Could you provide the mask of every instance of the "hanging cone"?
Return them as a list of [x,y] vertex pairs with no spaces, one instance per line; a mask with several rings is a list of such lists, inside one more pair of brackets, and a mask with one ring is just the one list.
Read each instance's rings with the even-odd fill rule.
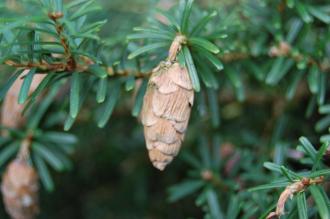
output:
[[8,166],[4,174],[2,183],[1,188],[4,202],[7,213],[11,216],[12,219],[32,219],[36,216],[39,211],[38,202],[38,176],[35,170],[28,164],[26,160],[18,159],[14,159]]
[[179,152],[189,120],[192,104],[193,106],[194,93],[187,69],[185,67],[181,67],[178,62],[166,61],[168,62],[162,62],[153,72],[149,81],[147,90],[144,99],[141,115],[142,124],[144,125],[144,131],[147,148],[149,151],[149,157],[154,166],[160,170],[163,170]]
[[[23,116],[22,117],[22,112],[25,106],[24,104],[18,104],[18,98],[20,90],[24,80],[22,78],[18,78],[13,84],[7,93],[7,94],[2,105],[1,118],[0,124],[6,127],[13,128],[18,128],[25,124],[25,120]],[[33,80],[31,84],[29,93],[32,93],[37,87],[46,75],[35,74]],[[31,70],[27,69],[23,71],[22,75],[25,75]]]

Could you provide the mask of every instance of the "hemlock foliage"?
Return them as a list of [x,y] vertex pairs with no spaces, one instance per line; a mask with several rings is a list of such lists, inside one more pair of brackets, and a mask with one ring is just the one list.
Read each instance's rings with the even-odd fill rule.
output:
[[[330,64],[330,3],[325,0],[289,0],[213,1],[209,0],[163,1],[118,1],[76,0],[72,1],[52,0],[3,0],[0,4],[0,101],[2,102],[14,81],[23,78],[17,101],[26,105],[23,113],[27,118],[24,126],[20,128],[0,127],[9,134],[0,138],[0,165],[2,170],[17,152],[22,141],[32,134],[31,162],[37,169],[44,189],[54,193],[42,193],[42,212],[40,218],[203,218],[232,219],[265,218],[276,208],[276,204],[285,187],[301,180],[323,178],[322,182],[309,185],[286,202],[284,218],[330,218],[329,185],[330,136],[329,132],[330,122],[329,82]],[[177,59],[188,68],[196,97],[191,118],[181,152],[164,173],[157,173],[150,165],[144,144],[142,125],[137,122],[150,73],[168,54],[168,48],[179,33],[187,38]],[[32,93],[28,92],[35,74],[45,75],[42,81]],[[70,196],[76,195],[85,200],[83,204]],[[72,170],[68,173],[58,174],[53,171]],[[57,195],[71,190],[74,194]],[[174,3],[167,11],[167,3]],[[72,201],[75,206],[68,207]],[[22,74],[28,68],[28,74]]]

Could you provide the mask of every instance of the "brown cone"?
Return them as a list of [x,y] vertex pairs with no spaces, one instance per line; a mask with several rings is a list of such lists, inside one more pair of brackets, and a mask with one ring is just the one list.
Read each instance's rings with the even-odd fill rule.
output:
[[[18,104],[18,97],[23,81],[23,80],[20,76],[13,84],[7,93],[6,97],[3,102],[1,116],[1,120],[0,124],[6,127],[13,128],[19,128],[25,123],[24,118],[22,115],[22,112],[24,108],[24,104]],[[35,74],[32,82],[30,88],[30,93],[34,91],[43,79],[45,76],[43,75]],[[28,69],[23,71],[22,76],[26,75],[30,70]]]
[[36,216],[39,211],[38,202],[38,176],[35,170],[27,163],[23,160],[15,159],[8,166],[4,174],[2,183],[1,188],[4,202],[7,213],[11,216],[12,219],[32,219]]
[[189,120],[192,104],[193,106],[194,93],[187,69],[184,67],[180,67],[179,63],[167,61],[168,62],[162,62],[152,73],[144,99],[141,115],[142,124],[144,125],[144,131],[147,148],[149,151],[149,156],[154,166],[160,170],[163,170],[173,159],[179,152]]

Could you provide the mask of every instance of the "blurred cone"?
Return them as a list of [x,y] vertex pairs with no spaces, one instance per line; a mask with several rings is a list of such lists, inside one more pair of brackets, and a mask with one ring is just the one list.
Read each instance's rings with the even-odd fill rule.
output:
[[144,99],[141,115],[142,124],[144,125],[144,131],[147,148],[149,151],[149,156],[154,166],[160,170],[163,170],[179,152],[189,120],[192,104],[193,106],[194,93],[187,69],[185,67],[181,67],[178,62],[166,61],[168,62],[162,62],[152,73]]
[[[24,79],[18,78],[13,84],[7,93],[2,106],[1,117],[1,125],[11,128],[18,128],[22,126],[24,124],[25,120],[21,113],[23,113],[22,112],[24,108],[24,104],[18,104],[18,98],[21,86],[22,86],[23,80]],[[35,74],[32,82],[30,88],[30,93],[32,93],[37,87],[43,79],[46,76],[44,75]],[[25,70],[24,70],[22,74],[24,76],[31,70],[27,69]]]
[[6,210],[12,219],[32,219],[36,216],[39,211],[38,202],[38,176],[35,170],[28,164],[26,160],[18,159],[14,159],[8,166],[4,174],[1,189]]

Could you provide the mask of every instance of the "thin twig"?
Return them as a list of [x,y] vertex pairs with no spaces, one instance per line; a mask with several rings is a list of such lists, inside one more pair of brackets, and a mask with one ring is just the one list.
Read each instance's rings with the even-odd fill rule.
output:
[[281,194],[278,200],[277,205],[275,212],[271,212],[267,217],[267,219],[273,219],[278,218],[282,215],[284,214],[284,210],[286,201],[294,195],[305,190],[308,187],[312,185],[324,183],[324,178],[325,177],[321,176],[313,179],[307,178],[303,178],[299,181],[293,183],[287,186],[283,192]]
[[325,59],[321,61],[318,61],[313,58],[309,56],[306,56],[300,53],[296,53],[292,51],[292,47],[287,42],[283,41],[278,44],[279,45],[273,46],[269,49],[269,56],[274,58],[279,57],[284,57],[289,58],[298,63],[305,60],[306,64],[309,66],[315,65],[323,72],[330,72],[330,61],[329,59]]
[[76,61],[70,49],[70,47],[68,41],[63,33],[64,29],[63,25],[58,21],[59,19],[63,17],[63,14],[60,12],[55,12],[53,13],[49,13],[49,18],[53,20],[55,24],[55,28],[58,35],[60,39],[60,42],[64,50],[64,55],[66,60],[66,64],[65,69],[69,71],[74,71],[76,68]]
[[26,138],[24,139],[23,140],[19,151],[17,155],[17,159],[21,161],[27,161],[29,159],[30,153],[30,149],[32,144],[33,136],[32,134],[28,134]]
[[[58,72],[65,72],[63,71],[72,72],[86,72],[89,68],[90,64],[91,65],[95,63],[85,56],[78,56],[83,62],[83,64],[77,63],[70,50],[67,41],[63,35],[63,27],[57,24],[57,31],[61,39],[61,43],[65,51],[66,63],[49,63],[43,60],[37,63],[18,63],[12,60],[7,60],[4,62],[5,64],[13,67],[26,69],[27,68],[37,68],[40,70],[39,73]],[[325,59],[321,62],[317,61],[311,57],[306,57],[301,54],[293,53],[291,51],[291,47],[285,43],[281,43],[276,47],[271,47],[270,49],[269,56],[272,58],[283,57],[292,58],[295,62],[299,62],[305,59],[308,66],[315,65],[323,72],[330,72],[330,60]],[[221,55],[220,54],[218,58],[223,62],[228,63],[253,58],[257,58],[248,53],[238,52],[234,52]],[[107,70],[109,76],[115,76],[113,77],[122,76],[127,76],[132,75],[137,78],[146,78],[150,76],[152,72],[147,72],[145,73],[126,70],[120,70],[116,71],[113,67],[109,67],[105,70]],[[50,15],[50,17],[56,17],[56,15]]]

